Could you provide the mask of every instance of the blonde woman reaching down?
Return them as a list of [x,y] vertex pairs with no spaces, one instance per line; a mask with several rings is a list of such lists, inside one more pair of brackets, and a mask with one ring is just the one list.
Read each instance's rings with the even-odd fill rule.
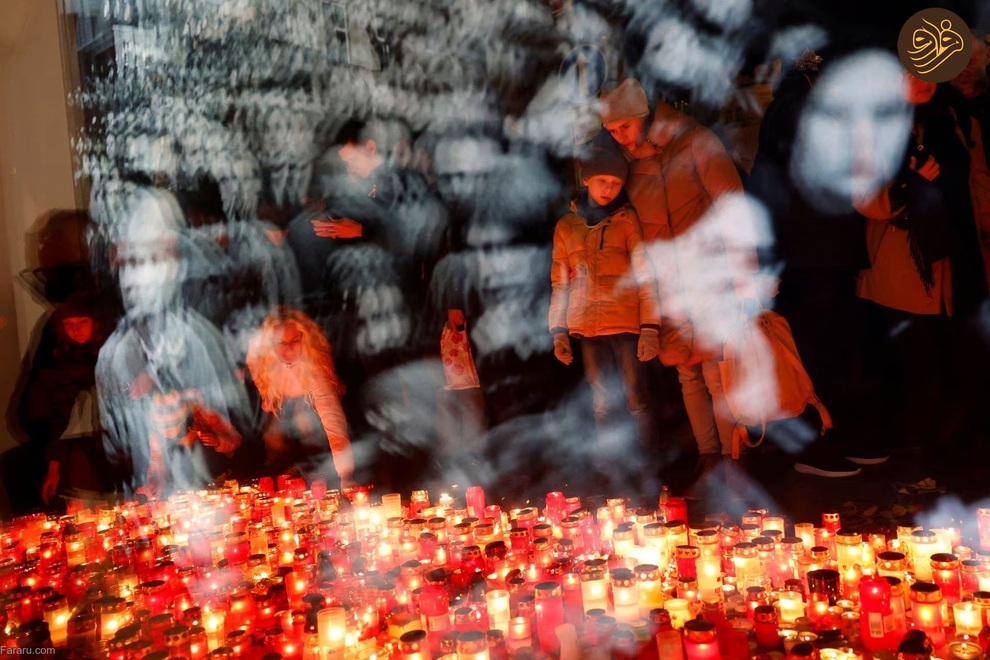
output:
[[[246,361],[252,379],[260,395],[262,411],[267,415],[262,425],[267,470],[274,475],[295,467],[311,478],[328,478],[328,486],[333,479],[334,470],[343,487],[353,486],[354,465],[347,425],[340,398],[344,389],[335,372],[330,344],[314,321],[302,312],[287,308],[279,308],[267,318],[251,338]],[[326,467],[325,449],[328,444],[332,454],[333,472]]]

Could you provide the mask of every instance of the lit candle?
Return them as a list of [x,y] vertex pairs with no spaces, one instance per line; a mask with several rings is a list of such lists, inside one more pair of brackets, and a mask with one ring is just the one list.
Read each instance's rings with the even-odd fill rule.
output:
[[794,523],[794,535],[802,539],[803,547],[806,549],[813,547],[815,544],[815,529],[813,523]]
[[664,607],[671,617],[671,623],[674,628],[679,630],[684,627],[685,623],[693,618],[693,615],[690,608],[690,603],[687,599],[673,598],[665,601]]
[[946,642],[942,613],[942,597],[938,586],[929,582],[917,582],[911,586],[912,616],[915,628],[924,631],[931,640],[937,650],[944,647]]
[[697,560],[696,565],[698,577],[698,588],[702,599],[710,599],[715,597],[721,593],[722,585],[721,559],[714,557],[702,557]]
[[490,629],[498,630],[508,635],[510,616],[510,599],[508,591],[504,589],[496,589],[487,592],[485,595]]
[[203,617],[203,626],[205,630],[207,638],[207,642],[210,652],[223,645],[224,634],[225,614],[222,610],[208,610],[204,606]]
[[929,531],[918,530],[911,534],[911,554],[914,572],[917,580],[923,582],[931,582],[933,578],[932,573],[931,556],[936,553],[937,537],[933,532]]
[[487,637],[484,632],[473,630],[460,633],[458,637],[456,647],[458,660],[490,660]]
[[721,655],[716,634],[715,624],[701,619],[693,619],[684,624],[684,652],[687,660],[720,660]]
[[806,605],[800,592],[792,591],[786,591],[780,593],[777,601],[780,613],[780,622],[786,624],[792,624],[799,618],[805,616]]
[[635,567],[634,571],[638,582],[639,610],[640,618],[644,620],[648,619],[651,610],[663,607],[665,596],[663,589],[662,574],[657,566],[649,564],[642,564]]
[[347,614],[346,609],[339,607],[321,609],[317,614],[318,637],[320,646],[329,657],[338,657],[343,654],[346,638],[346,618]]
[[639,618],[639,596],[635,576],[632,570],[624,568],[620,568],[611,571],[611,579],[615,619],[621,624],[631,624]]
[[979,635],[983,628],[982,611],[978,606],[971,602],[958,602],[953,605],[953,611],[957,635],[970,635],[975,637]]
[[431,660],[430,648],[427,633],[421,630],[414,630],[404,633],[399,640],[399,652],[404,660]]
[[581,578],[582,607],[584,612],[594,609],[608,609],[608,585],[605,577],[606,573],[607,563],[605,559],[593,559],[585,562],[582,568]]
[[531,622],[529,617],[513,617],[510,622],[507,640],[507,646],[509,651],[515,651],[521,648],[532,647],[531,626]]

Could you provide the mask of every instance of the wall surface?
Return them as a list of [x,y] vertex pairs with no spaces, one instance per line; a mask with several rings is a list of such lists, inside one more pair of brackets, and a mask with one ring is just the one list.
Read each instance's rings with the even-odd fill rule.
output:
[[[20,367],[21,357],[29,346],[32,330],[45,310],[17,280],[18,272],[25,268],[25,234],[39,218],[52,209],[69,209],[77,206],[70,152],[68,119],[56,0],[1,0],[0,5],[0,313],[8,323],[0,332],[0,404],[5,410]],[[0,426],[0,453],[15,444],[4,424]]]

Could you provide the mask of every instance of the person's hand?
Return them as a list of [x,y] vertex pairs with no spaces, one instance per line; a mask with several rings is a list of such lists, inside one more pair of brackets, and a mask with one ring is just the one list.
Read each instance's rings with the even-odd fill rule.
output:
[[463,328],[466,322],[463,310],[459,309],[447,309],[447,319],[451,329],[456,330]]
[[128,397],[132,400],[139,400],[145,397],[152,389],[153,383],[150,376],[145,371],[137,376],[133,382],[128,386],[127,391]]
[[917,158],[911,156],[910,163],[910,167],[929,181],[933,181],[940,173],[940,167],[936,160],[930,155],[926,162],[919,167],[918,168]]
[[340,219],[320,220],[312,220],[315,236],[323,238],[348,239],[361,238],[363,231],[361,223],[351,219],[345,218]]
[[659,338],[657,332],[645,331],[640,334],[638,343],[637,352],[638,359],[643,362],[652,360],[658,357],[660,349]]
[[570,365],[573,361],[573,357],[569,337],[566,333],[561,332],[554,335],[554,355],[559,361],[566,365]]
[[56,461],[50,461],[47,473],[43,482],[41,492],[41,497],[46,506],[57,492],[59,481],[59,463]]

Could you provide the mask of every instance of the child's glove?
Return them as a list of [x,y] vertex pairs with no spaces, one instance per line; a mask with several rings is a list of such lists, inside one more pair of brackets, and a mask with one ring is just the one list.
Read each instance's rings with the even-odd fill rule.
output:
[[660,349],[659,338],[657,331],[643,330],[639,336],[637,354],[639,360],[644,362],[652,360],[658,357]]
[[560,332],[554,335],[554,355],[559,361],[566,365],[570,365],[573,361],[573,356],[568,335],[564,332]]

